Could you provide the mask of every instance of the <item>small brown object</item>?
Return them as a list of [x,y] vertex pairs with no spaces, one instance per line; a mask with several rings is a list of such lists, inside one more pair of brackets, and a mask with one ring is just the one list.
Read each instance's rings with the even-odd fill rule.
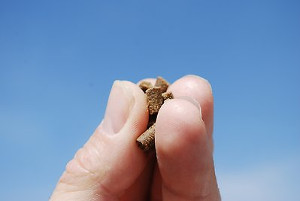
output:
[[154,87],[158,87],[161,88],[162,93],[167,91],[167,89],[169,85],[169,84],[166,80],[159,76],[158,76],[155,83]]
[[161,88],[159,87],[154,87],[146,90],[147,101],[148,103],[149,114],[152,115],[158,113],[159,110],[164,101],[164,99],[161,92]]
[[147,129],[144,133],[137,138],[137,143],[140,148],[145,151],[148,151],[154,148],[155,146],[155,124],[152,125],[152,126]]
[[172,92],[164,92],[163,94],[162,92],[162,96],[164,100],[164,101],[168,99],[173,99],[174,98]]
[[146,90],[153,87],[153,86],[150,82],[144,81],[142,81],[139,85],[140,88],[145,92],[146,92]]
[[169,83],[161,77],[158,77],[155,83],[155,84],[154,88],[150,82],[148,82],[144,81],[140,83],[139,87],[145,92],[147,99],[149,115],[148,126],[147,124],[147,129],[143,134],[138,137],[136,141],[139,147],[146,152],[151,150],[155,148],[155,125],[157,114],[159,110],[163,104],[165,100],[173,98],[173,94],[170,92],[166,92],[169,85]]

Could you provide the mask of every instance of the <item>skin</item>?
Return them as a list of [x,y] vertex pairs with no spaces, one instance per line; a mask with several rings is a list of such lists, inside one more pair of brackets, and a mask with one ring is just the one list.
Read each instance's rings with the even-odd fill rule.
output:
[[[66,169],[59,180],[49,201],[130,201],[134,200],[141,201],[221,201],[215,174],[213,156],[213,142],[212,138],[213,126],[213,97],[211,87],[207,80],[197,76],[190,75],[181,78],[172,84],[168,90],[174,94],[174,99],[166,101],[158,113],[156,124],[156,152],[145,153],[137,147],[135,140],[146,129],[148,118],[147,106],[145,96],[135,83],[124,81],[115,81],[109,99],[104,119],[84,146],[77,152],[72,160],[67,164]],[[155,79],[144,79],[153,83]]]

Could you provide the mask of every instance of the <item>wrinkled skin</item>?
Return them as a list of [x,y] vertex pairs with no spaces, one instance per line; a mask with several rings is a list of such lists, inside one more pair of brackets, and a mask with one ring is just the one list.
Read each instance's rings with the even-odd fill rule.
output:
[[[146,128],[148,120],[148,115],[145,95],[137,85],[127,81],[116,81],[112,87],[104,119],[84,146],[77,152],[72,160],[67,164],[66,169],[60,179],[50,199],[52,201],[149,201],[221,201],[215,175],[213,157],[213,142],[212,138],[213,126],[213,97],[210,84],[204,79],[197,76],[190,75],[181,78],[172,84],[168,90],[173,92],[175,99],[167,100],[158,113],[156,124],[156,153],[145,153],[137,147],[135,140]],[[144,79],[153,83],[155,79]]]

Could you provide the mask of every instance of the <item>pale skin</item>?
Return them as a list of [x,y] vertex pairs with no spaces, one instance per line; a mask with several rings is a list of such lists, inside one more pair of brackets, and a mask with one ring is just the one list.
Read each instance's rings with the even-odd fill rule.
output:
[[[174,94],[174,99],[166,101],[158,113],[156,124],[155,152],[145,153],[136,146],[136,138],[145,131],[148,119],[147,105],[145,96],[141,89],[136,84],[126,81],[115,81],[109,99],[104,119],[97,128],[94,133],[82,148],[78,150],[73,159],[69,162],[49,201],[221,201],[215,174],[213,158],[213,142],[212,138],[213,126],[213,97],[211,87],[207,80],[196,76],[190,75],[181,78],[172,84],[168,90]],[[144,79],[153,83],[155,79]]]

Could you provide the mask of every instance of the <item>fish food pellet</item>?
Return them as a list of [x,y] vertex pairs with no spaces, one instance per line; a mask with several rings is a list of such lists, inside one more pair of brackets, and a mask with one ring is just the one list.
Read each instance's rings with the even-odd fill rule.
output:
[[162,77],[158,76],[155,83],[155,87],[159,87],[161,89],[162,93],[167,91],[168,87],[169,87],[169,83],[164,79]]
[[170,92],[165,92],[161,94],[163,95],[162,96],[164,100],[164,101],[168,99],[173,99],[174,98],[172,93]]
[[147,99],[147,108],[149,112],[149,117],[147,129],[144,133],[139,136],[136,141],[139,148],[140,148],[146,152],[154,149],[155,147],[155,125],[157,114],[159,111],[165,100],[174,98],[172,92],[167,92],[168,86],[169,88],[169,83],[161,77],[157,77],[156,81],[154,86],[149,82],[144,81],[140,83],[139,87],[143,90],[146,95]]
[[164,99],[161,92],[161,88],[157,87],[153,87],[146,90],[146,94],[147,98],[148,106],[149,113],[150,115],[158,113],[158,112],[164,101]]
[[144,81],[140,83],[139,87],[145,92],[146,92],[146,90],[153,87],[153,86],[150,82]]
[[138,137],[137,142],[138,145],[142,150],[147,151],[148,151],[154,148],[155,146],[154,141],[155,143],[155,122],[153,125],[146,130],[143,134]]

